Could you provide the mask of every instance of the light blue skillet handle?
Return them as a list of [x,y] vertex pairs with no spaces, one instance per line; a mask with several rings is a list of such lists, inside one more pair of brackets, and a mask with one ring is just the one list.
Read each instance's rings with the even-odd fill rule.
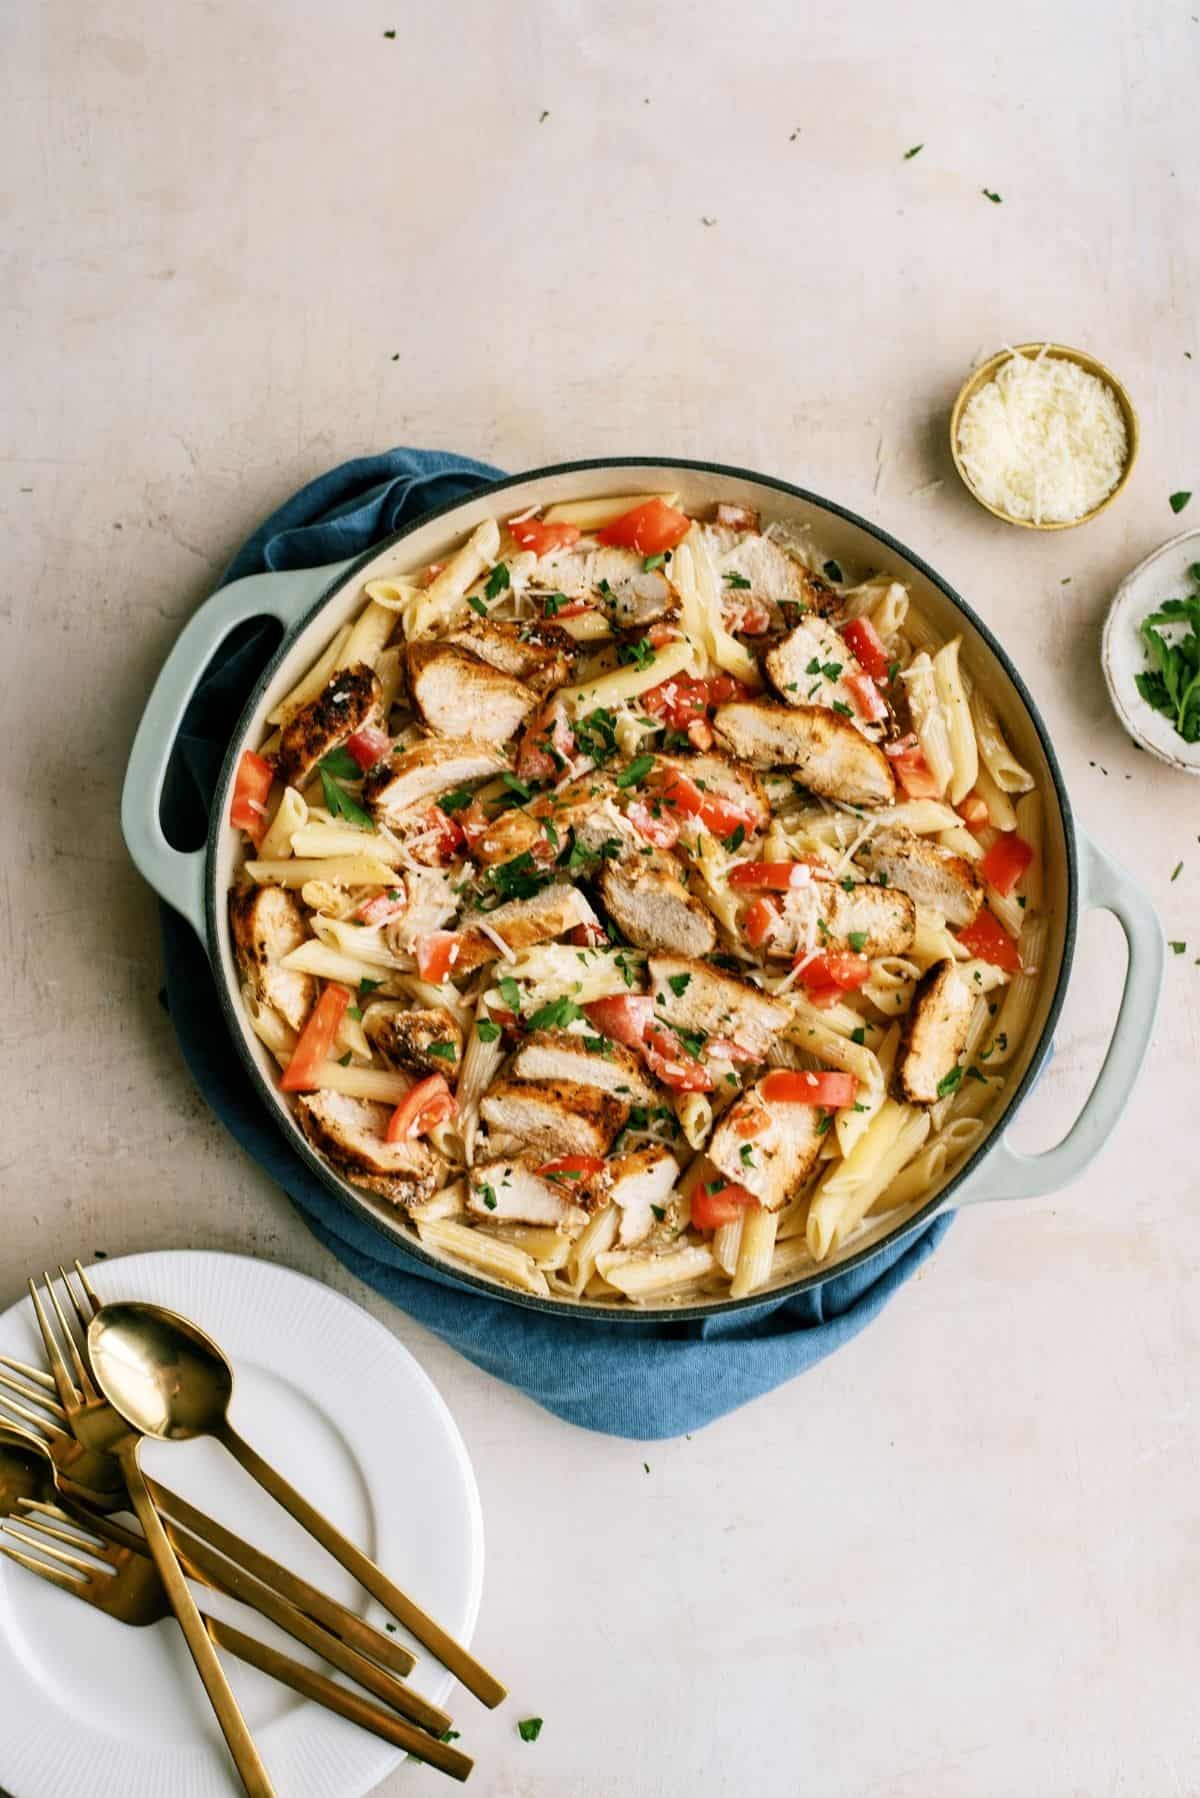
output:
[[1117,918],[1128,944],[1128,962],[1118,1015],[1101,1070],[1074,1124],[1058,1144],[1039,1154],[1021,1154],[1002,1136],[991,1150],[977,1173],[950,1202],[953,1207],[986,1200],[1034,1197],[1057,1191],[1078,1177],[1103,1148],[1114,1129],[1129,1098],[1150,1043],[1164,975],[1165,949],[1161,927],[1150,901],[1133,880],[1084,833],[1079,830],[1080,909],[1106,909]]
[[185,710],[214,653],[234,628],[262,615],[276,618],[286,628],[295,622],[321,593],[351,564],[345,562],[307,570],[252,575],[221,589],[202,605],[185,626],[159,674],[136,733],[124,781],[121,812],[122,831],[132,859],[149,885],[190,923],[205,941],[204,890],[205,849],[182,853],[171,846],[162,830],[159,813],[163,781]]

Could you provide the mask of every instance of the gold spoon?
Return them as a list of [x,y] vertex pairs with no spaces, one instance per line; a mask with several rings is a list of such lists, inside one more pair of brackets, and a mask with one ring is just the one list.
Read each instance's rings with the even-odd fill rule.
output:
[[233,1371],[217,1344],[188,1319],[145,1301],[105,1304],[88,1325],[88,1345],[94,1377],[115,1409],[141,1434],[177,1441],[208,1435],[221,1442],[242,1466],[477,1698],[492,1708],[506,1696],[505,1688],[456,1641],[407,1597],[363,1551],[345,1537],[240,1436],[227,1417],[233,1386]]

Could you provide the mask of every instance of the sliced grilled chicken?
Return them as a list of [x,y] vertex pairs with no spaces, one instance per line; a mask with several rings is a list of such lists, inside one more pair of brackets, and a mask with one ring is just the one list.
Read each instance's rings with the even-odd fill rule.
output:
[[822,1112],[818,1107],[790,1102],[768,1105],[761,1096],[759,1083],[755,1083],[726,1111],[713,1135],[707,1151],[712,1162],[727,1179],[751,1192],[769,1212],[777,1210],[791,1197],[816,1166],[823,1141]]
[[564,790],[557,805],[550,815],[560,828],[565,824],[572,830],[575,843],[592,854],[607,859],[626,854],[638,855],[647,845],[617,803],[615,784],[598,777],[584,778]]
[[537,1032],[525,1039],[514,1055],[510,1069],[511,1077],[525,1080],[570,1082],[613,1094],[626,1103],[649,1106],[658,1103],[659,1094],[647,1079],[637,1058],[626,1048],[606,1038],[556,1030]]
[[717,938],[715,924],[707,908],[689,893],[678,876],[677,867],[662,857],[640,859],[631,856],[619,861],[609,860],[602,864],[596,879],[605,908],[626,938],[637,947],[673,952],[700,959],[713,951]]
[[576,1154],[603,1156],[627,1120],[629,1107],[622,1099],[594,1087],[567,1081],[532,1082],[503,1078],[495,1082],[480,1102],[480,1113],[489,1126],[505,1132],[548,1157]]
[[543,825],[531,810],[515,806],[500,814],[474,842],[469,850],[473,860],[486,867],[513,860],[521,854],[531,853],[547,841]]
[[586,1220],[587,1211],[576,1203],[572,1188],[566,1182],[539,1175],[540,1160],[535,1156],[517,1156],[512,1158],[491,1160],[473,1167],[468,1176],[467,1210],[474,1216],[495,1222],[512,1222],[577,1230]]
[[679,1164],[669,1150],[659,1145],[650,1145],[642,1150],[611,1160],[590,1184],[593,1207],[612,1201],[620,1208],[619,1243],[628,1248],[643,1241],[662,1219],[655,1214],[666,1210],[680,1172]]
[[463,1034],[458,1022],[442,1007],[408,1008],[390,1001],[373,1001],[364,1012],[363,1027],[368,1039],[389,1063],[420,1075],[440,1072],[452,1081],[457,1074],[462,1055]]
[[[770,682],[786,705],[845,706],[858,717],[856,697],[845,677],[865,678],[860,664],[837,629],[816,614],[809,614],[768,651],[764,659],[764,667]],[[859,724],[872,737],[878,732],[879,726]]]
[[564,884],[555,884],[526,899],[510,901],[489,912],[467,914],[462,920],[458,955],[452,969],[456,978],[501,957],[503,952],[495,939],[499,936],[514,954],[540,943],[551,941],[578,925],[598,922],[595,912],[580,889]]
[[238,963],[243,976],[261,1003],[271,1006],[293,1030],[301,1031],[316,998],[316,981],[308,974],[288,971],[279,966],[281,959],[304,942],[308,934],[304,913],[294,893],[280,886],[252,886],[231,892],[229,899],[230,930]]
[[413,807],[457,788],[492,777],[509,766],[503,752],[486,742],[456,736],[437,739],[427,739],[380,763],[364,779],[363,800],[378,822],[386,824],[400,818]]
[[735,532],[758,532],[760,525],[760,516],[756,509],[728,502],[719,502],[716,507],[715,516],[717,525]]
[[771,1043],[789,1021],[790,1008],[748,982],[699,960],[673,955],[652,955],[647,964],[656,1011],[678,1028],[730,1040],[759,1060],[765,1059]]
[[643,557],[620,547],[574,548],[551,552],[539,560],[533,577],[539,590],[563,593],[568,599],[585,598],[602,608],[619,628],[632,628],[675,615],[679,609],[678,598],[663,569],[645,570]]
[[914,901],[904,892],[857,882],[848,890],[839,883],[820,879],[783,896],[779,924],[766,945],[769,956],[791,956],[808,951],[854,951],[870,957],[905,954],[913,944],[916,919]]
[[497,744],[509,741],[538,704],[538,694],[526,683],[503,672],[465,650],[445,643],[419,643],[409,645],[407,661],[410,693],[415,707],[429,728],[446,737],[461,737],[464,733]]
[[567,681],[579,647],[562,627],[535,619],[522,620],[474,620],[451,633],[446,641],[471,653],[501,672],[524,682],[540,696]]
[[839,603],[837,594],[801,562],[771,537],[754,532],[736,537],[731,534],[743,527],[726,528],[726,521],[718,518],[718,529],[708,531],[710,545],[715,553],[723,587],[731,589],[743,600],[755,599],[774,609],[794,606],[809,612],[825,613],[834,610]]
[[[764,828],[769,819],[770,809],[761,785],[752,768],[740,765],[720,753],[703,753],[690,756],[657,755],[651,780],[675,771],[693,783],[702,793],[724,801],[746,813],[751,822],[746,828]],[[771,766],[767,762],[754,766]]]
[[274,752],[273,763],[279,781],[299,788],[305,786],[315,773],[318,761],[345,743],[348,737],[363,727],[380,723],[381,688],[372,669],[361,663],[335,673],[320,694],[306,705],[300,708],[283,728],[278,749]]
[[718,708],[712,721],[719,741],[732,753],[757,768],[786,768],[815,794],[853,805],[876,806],[894,802],[895,783],[887,756],[852,723],[827,707],[808,704],[793,708],[762,701],[735,701]]
[[953,961],[948,958],[931,966],[919,982],[905,1024],[895,1066],[895,1084],[901,1096],[911,1104],[925,1105],[934,1103],[942,1095],[938,1089],[956,1066],[964,1046],[975,1000],[970,986]]
[[309,1141],[348,1179],[400,1205],[423,1202],[441,1185],[446,1173],[445,1165],[424,1141],[386,1142],[386,1131],[392,1114],[389,1106],[329,1091],[298,1095],[299,1120]]
[[940,913],[955,927],[964,927],[974,920],[984,900],[984,886],[970,860],[903,827],[898,826],[878,832],[861,845],[856,858],[870,876],[885,876],[889,887],[895,887],[910,895],[917,904]]

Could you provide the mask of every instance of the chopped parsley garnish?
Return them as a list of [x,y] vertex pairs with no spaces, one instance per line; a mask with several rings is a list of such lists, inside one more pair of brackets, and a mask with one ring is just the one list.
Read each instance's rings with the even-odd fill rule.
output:
[[998,204],[1002,203],[1002,196],[997,192],[983,188],[980,193],[992,203]]
[[349,1065],[352,1058],[351,1051],[347,1051],[342,1057],[338,1058],[338,1065],[345,1067]]
[[723,846],[728,853],[735,853],[744,843],[746,834],[744,826],[739,823],[729,835],[723,839]]
[[842,701],[835,700],[831,709],[848,718],[852,718],[853,714],[850,707]]
[[505,772],[502,776],[502,780],[507,789],[516,795],[521,802],[528,801],[532,796],[532,790],[526,783],[510,772]]
[[652,1204],[650,1208],[656,1219],[661,1222],[666,1218],[666,1208],[656,1204]]
[[668,559],[668,551],[645,556],[643,560],[643,572],[650,572],[663,567]]
[[627,956],[622,953],[614,956],[614,964],[621,973],[626,987],[631,990],[638,984],[638,976],[637,969],[630,964]]
[[560,839],[558,830],[552,821],[547,819],[543,825],[543,832],[549,844],[554,849],[558,848]]
[[963,1068],[955,1065],[937,1084],[936,1092],[939,1099],[947,1096],[956,1090],[961,1083],[963,1076]]
[[647,754],[638,756],[616,776],[616,785],[620,788],[627,788],[640,782],[650,773],[654,766],[654,756]]
[[817,1134],[822,1135],[826,1134],[830,1128],[833,1122],[833,1111],[828,1109],[823,1111],[816,1125]]
[[887,674],[887,678],[890,683],[894,683],[898,676],[901,664],[898,660],[894,660],[888,663]]
[[489,1018],[480,1018],[477,1023],[476,1030],[480,1040],[485,1043],[489,1044],[497,1040],[501,1034],[500,1027]]
[[706,1183],[705,1184],[705,1190],[710,1196],[722,1190],[726,1183],[723,1179],[718,1178]]
[[[1155,710],[1168,717],[1177,733],[1188,743],[1200,742],[1200,564],[1194,564],[1189,571],[1196,590],[1185,599],[1166,599],[1158,609],[1143,620],[1139,629],[1147,652],[1148,668],[1136,676],[1136,686],[1143,699]],[[1162,629],[1186,627],[1182,635],[1169,640]]]
[[433,1057],[453,1062],[458,1059],[458,1053],[457,1046],[454,1041],[447,1039],[432,1042],[427,1045],[427,1053]]
[[529,898],[533,896],[554,879],[553,871],[538,868],[530,851],[526,851],[509,861],[487,869],[485,878],[490,887],[501,900]]
[[581,1007],[569,998],[562,996],[538,1008],[528,1019],[528,1026],[531,1031],[538,1031],[560,1028],[583,1017],[584,1013]]
[[362,770],[354,758],[345,747],[339,747],[329,752],[321,761],[320,766],[337,779],[357,779],[361,777]]
[[739,1154],[741,1162],[744,1167],[752,1169],[756,1167],[753,1150],[753,1145],[746,1143],[740,1146]]
[[847,940],[851,949],[857,953],[863,953],[867,940],[867,931],[855,931],[848,933]]
[[451,813],[463,809],[472,803],[473,795],[469,789],[462,787],[453,790],[440,798],[437,803],[444,812]]
[[676,997],[682,997],[692,979],[692,975],[688,972],[668,976],[667,983]]
[[347,1007],[347,1015],[353,1020],[357,1022],[361,1022],[363,1014],[359,1006],[352,1004]]
[[488,1210],[495,1210],[497,1205],[496,1195],[491,1185],[485,1183],[480,1186],[479,1190],[484,1203]]
[[856,1044],[861,1046],[865,1044],[866,1036],[865,1027],[859,1025],[851,1033],[851,1041]]
[[752,582],[736,570],[725,571],[723,577],[724,581],[731,589],[742,590],[750,590]]
[[479,616],[486,619],[489,615],[487,606],[479,596],[475,595],[468,596],[467,603],[471,610]]
[[346,762],[350,763],[355,778],[361,776],[361,770],[347,752],[338,750],[318,762],[318,768],[324,801],[329,811],[335,818],[340,816],[356,826],[370,830],[374,829],[373,820],[359,802],[344,789],[336,775],[347,777]]
[[824,562],[822,572],[827,580],[836,584],[844,582],[844,573],[836,560],[830,559]]
[[612,1056],[613,1044],[603,1036],[583,1036],[581,1039],[585,1048],[591,1053],[607,1056]]
[[924,148],[924,144],[920,143],[907,150],[904,154],[903,160],[910,160],[917,156]]
[[357,990],[357,995],[360,1000],[368,998],[371,993],[383,984],[383,980],[364,977],[359,983]]
[[566,867],[569,872],[574,872],[582,868],[586,869],[592,866],[601,859],[599,853],[590,849],[580,840],[576,839],[573,843],[566,861]]
[[1175,867],[1170,877],[1171,881],[1174,882],[1178,877],[1182,870],[1184,864],[1181,860]]
[[1192,496],[1191,490],[1182,490],[1172,493],[1169,497],[1169,502],[1172,512],[1177,515],[1186,507]]
[[497,982],[497,987],[507,1009],[516,1012],[520,1012],[521,1000],[520,990],[513,976],[503,976]]
[[561,592],[556,592],[544,596],[542,601],[544,618],[554,618],[562,607],[568,603],[567,596]]
[[987,1077],[978,1066],[973,1063],[966,1070],[967,1077],[981,1083],[987,1084]]
[[652,666],[656,658],[654,649],[646,636],[633,643],[626,643],[621,646],[618,653],[620,664],[636,666],[640,670]]
[[582,753],[599,765],[617,753],[615,730],[615,720],[611,712],[601,707],[582,718],[576,720],[573,728],[577,744]]
[[490,600],[497,598],[500,593],[510,588],[510,575],[508,565],[502,561],[494,566],[489,575],[485,587],[486,596]]

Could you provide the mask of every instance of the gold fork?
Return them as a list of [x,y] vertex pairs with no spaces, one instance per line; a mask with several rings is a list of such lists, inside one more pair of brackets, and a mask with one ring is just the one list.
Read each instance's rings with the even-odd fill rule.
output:
[[149,1492],[137,1459],[141,1439],[98,1394],[83,1363],[47,1274],[45,1283],[80,1374],[80,1390],[76,1390],[58,1341],[31,1279],[30,1290],[55,1385],[74,1428],[82,1432],[83,1445],[115,1456],[157,1570],[249,1798],[275,1798],[275,1792]]
[[[147,1476],[146,1483],[157,1508],[231,1561],[270,1587],[291,1605],[352,1648],[400,1676],[409,1674],[417,1662],[407,1647],[233,1533],[167,1487]],[[68,1462],[58,1437],[42,1434],[37,1442],[49,1455],[68,1495],[92,1509],[124,1509],[128,1502],[124,1489],[115,1503],[72,1480],[66,1470]],[[33,1402],[47,1405],[65,1416],[62,1406],[35,1387],[24,1388],[13,1379],[10,1384]],[[7,1364],[25,1378],[54,1387],[49,1375],[10,1358]],[[20,1428],[23,1434],[33,1434],[27,1425],[8,1424],[5,1413],[6,1395],[0,1391],[0,1428]],[[38,1418],[39,1425],[44,1432],[45,1420]],[[215,1582],[227,1589],[227,1580]],[[33,1413],[21,1412],[28,1419]]]
[[[18,1500],[20,1523],[5,1522],[1,1534],[22,1547],[0,1540],[0,1553],[42,1578],[124,1623],[140,1627],[160,1622],[173,1610],[153,1562],[146,1557],[144,1541],[109,1519],[79,1519],[74,1514],[40,1501],[23,1499]],[[204,1626],[213,1642],[295,1690],[397,1746],[405,1752],[461,1781],[467,1779],[474,1761],[454,1747],[422,1732],[384,1709],[219,1619],[204,1615]]]

